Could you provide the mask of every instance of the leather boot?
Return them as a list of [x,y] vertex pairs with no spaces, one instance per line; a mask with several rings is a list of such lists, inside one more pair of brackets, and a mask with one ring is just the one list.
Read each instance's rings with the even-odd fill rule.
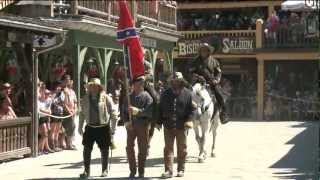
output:
[[108,175],[108,165],[109,153],[108,149],[103,149],[105,150],[101,150],[101,158],[102,168],[102,172],[101,177],[107,177]]
[[89,177],[90,175],[90,171],[91,155],[92,149],[84,147],[83,153],[84,165],[84,173],[80,175],[80,177],[85,178],[85,177]]

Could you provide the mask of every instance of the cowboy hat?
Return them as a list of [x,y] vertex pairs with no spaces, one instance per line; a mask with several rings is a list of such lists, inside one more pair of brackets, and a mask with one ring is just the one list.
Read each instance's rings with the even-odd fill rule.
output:
[[11,85],[9,83],[5,83],[3,84],[2,85],[2,89],[7,89],[11,88]]
[[93,78],[88,82],[88,86],[97,85],[95,86],[100,86],[102,89],[103,87],[99,78]]
[[215,49],[215,48],[207,43],[201,43],[198,49],[199,53],[201,49],[204,48],[208,49],[210,53],[213,53]]
[[175,72],[173,76],[173,79],[179,80],[183,80],[184,78],[182,73],[180,72]]
[[132,82],[133,83],[140,82],[144,82],[145,80],[145,76],[141,75],[143,76],[139,76],[133,79]]

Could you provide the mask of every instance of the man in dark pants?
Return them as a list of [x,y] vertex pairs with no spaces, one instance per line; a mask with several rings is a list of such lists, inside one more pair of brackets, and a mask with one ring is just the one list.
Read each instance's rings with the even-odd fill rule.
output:
[[[80,118],[79,127],[78,131],[83,137],[82,143],[84,146],[83,154],[84,162],[84,173],[79,176],[82,178],[86,178],[90,176],[90,168],[91,154],[94,142],[96,142],[101,151],[102,167],[102,172],[101,177],[106,177],[108,173],[108,164],[109,148],[111,144],[111,132],[114,131],[109,128],[114,126],[110,123],[115,123],[117,116],[116,112],[112,108],[112,99],[105,93],[101,84],[100,79],[94,77],[88,84],[88,93],[84,97],[81,103],[81,107],[82,109],[81,113],[83,118]],[[84,134],[82,128],[85,119],[87,121]]]
[[177,177],[184,177],[185,166],[185,162],[187,154],[187,137],[188,129],[193,127],[192,117],[195,107],[192,102],[191,92],[185,87],[185,83],[183,79],[182,73],[176,72],[171,82],[171,88],[164,91],[160,99],[160,115],[159,120],[156,126],[160,130],[162,123],[164,127],[164,138],[165,142],[164,155],[165,171],[162,175],[162,178],[171,178],[173,175],[174,146],[175,138],[177,145],[177,161],[178,165],[177,172],[178,170]]
[[[191,64],[189,70],[189,75],[195,76],[199,78],[204,78],[206,82],[210,85],[212,93],[214,93],[215,96],[221,109],[220,118],[221,123],[224,124],[228,122],[228,118],[226,112],[226,108],[224,99],[222,95],[220,83],[221,79],[222,73],[219,62],[210,55],[214,52],[214,48],[208,44],[204,43],[200,45],[199,50],[199,55]],[[192,79],[194,77],[192,77],[188,79]]]
[[130,122],[128,118],[125,119],[125,125],[127,132],[127,144],[126,149],[130,172],[129,178],[134,178],[136,174],[137,169],[136,164],[135,152],[134,148],[135,144],[135,139],[137,139],[138,149],[138,169],[139,177],[143,179],[145,171],[145,163],[147,155],[148,144],[149,132],[151,122],[150,121],[152,114],[152,108],[151,104],[153,103],[152,97],[144,90],[144,76],[137,78],[133,80],[133,91],[130,95],[130,106],[128,109],[127,115],[130,114],[132,118]]

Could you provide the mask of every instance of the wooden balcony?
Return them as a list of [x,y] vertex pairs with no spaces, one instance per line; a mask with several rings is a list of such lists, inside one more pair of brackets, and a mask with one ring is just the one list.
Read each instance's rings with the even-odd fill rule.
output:
[[201,39],[201,38],[213,35],[215,35],[227,37],[255,37],[256,31],[254,30],[225,30],[227,31],[220,30],[222,31],[218,30],[220,31],[181,31],[181,32],[185,39]]
[[13,3],[19,1],[17,0],[1,0],[0,3],[0,10],[1,10]]
[[[136,18],[136,22],[141,23],[148,24],[159,27],[164,28],[176,30],[176,8],[175,3],[169,3],[172,1],[159,1],[155,0],[145,1],[137,1],[128,1],[129,9],[133,12],[135,12],[134,15]],[[64,0],[56,0],[54,4],[55,10],[56,15],[66,14],[67,15],[85,15],[93,17],[98,18],[111,22],[115,23],[119,20],[119,15],[118,2],[113,0],[74,0],[70,1]],[[133,8],[134,5],[137,8]]]
[[285,27],[281,27],[274,33],[262,33],[263,39],[262,49],[268,50],[269,49],[271,50],[275,49],[279,50],[280,49],[288,49],[288,50],[292,49],[311,50],[319,48],[320,43],[319,36],[319,32],[313,34],[307,33],[303,26],[294,26],[296,27],[289,28]]

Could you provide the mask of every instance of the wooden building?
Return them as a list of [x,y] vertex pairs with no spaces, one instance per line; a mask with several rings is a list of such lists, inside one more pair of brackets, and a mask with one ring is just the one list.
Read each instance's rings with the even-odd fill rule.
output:
[[[113,64],[123,61],[122,48],[116,39],[117,22],[119,18],[119,13],[118,2],[114,0],[55,0],[49,1],[27,0],[5,0],[0,2],[0,19],[6,19],[11,18],[19,21],[26,20],[26,24],[40,23],[61,28],[66,34],[65,40],[62,46],[39,55],[39,79],[47,84],[48,88],[65,73],[70,74],[74,80],[74,84],[79,102],[84,92],[84,85],[90,77],[97,77],[101,78],[103,85],[107,84],[108,75]],[[157,0],[143,1],[133,0],[128,2],[129,7],[134,18],[140,35],[142,44],[146,52],[146,59],[151,62],[153,70],[155,68],[156,60],[160,58],[164,60],[169,74],[172,70],[172,51],[179,36],[176,27],[176,1],[155,1]],[[13,39],[21,43],[20,49],[8,47],[12,44],[12,32],[6,33],[6,40],[0,48],[0,68],[4,69],[11,64],[16,64],[20,56],[25,58],[27,63],[31,64],[35,61],[32,57],[32,50],[37,46],[42,46],[48,43],[57,43],[51,35],[37,36],[38,40],[29,45],[25,45],[23,35]],[[23,72],[24,66],[18,65],[17,76],[9,76],[7,72],[3,70],[0,80],[17,84],[22,77],[20,72]],[[25,27],[19,27],[21,31],[30,32]],[[0,25],[0,32],[4,29],[9,29]],[[31,112],[30,108],[26,113]]]
[[[201,42],[206,42],[212,45],[216,50],[213,56],[219,60],[222,65],[224,77],[230,81],[233,87],[228,109],[234,118],[238,118],[265,120],[289,120],[294,119],[295,114],[302,113],[293,106],[294,102],[308,102],[304,113],[317,111],[318,101],[315,95],[318,88],[319,35],[319,15],[314,11],[299,12],[295,11],[290,12],[281,10],[281,5],[284,1],[279,0],[269,1],[249,1],[245,0],[231,1],[221,1],[203,1],[199,2],[185,1],[178,2],[178,30],[185,36],[178,41],[174,57],[174,65],[183,71],[186,64],[196,56],[198,47]],[[267,30],[267,23],[273,12],[277,12],[280,24],[275,37],[276,41],[270,40]],[[291,25],[292,16],[299,17],[298,25]],[[300,82],[297,87],[292,82]]]

